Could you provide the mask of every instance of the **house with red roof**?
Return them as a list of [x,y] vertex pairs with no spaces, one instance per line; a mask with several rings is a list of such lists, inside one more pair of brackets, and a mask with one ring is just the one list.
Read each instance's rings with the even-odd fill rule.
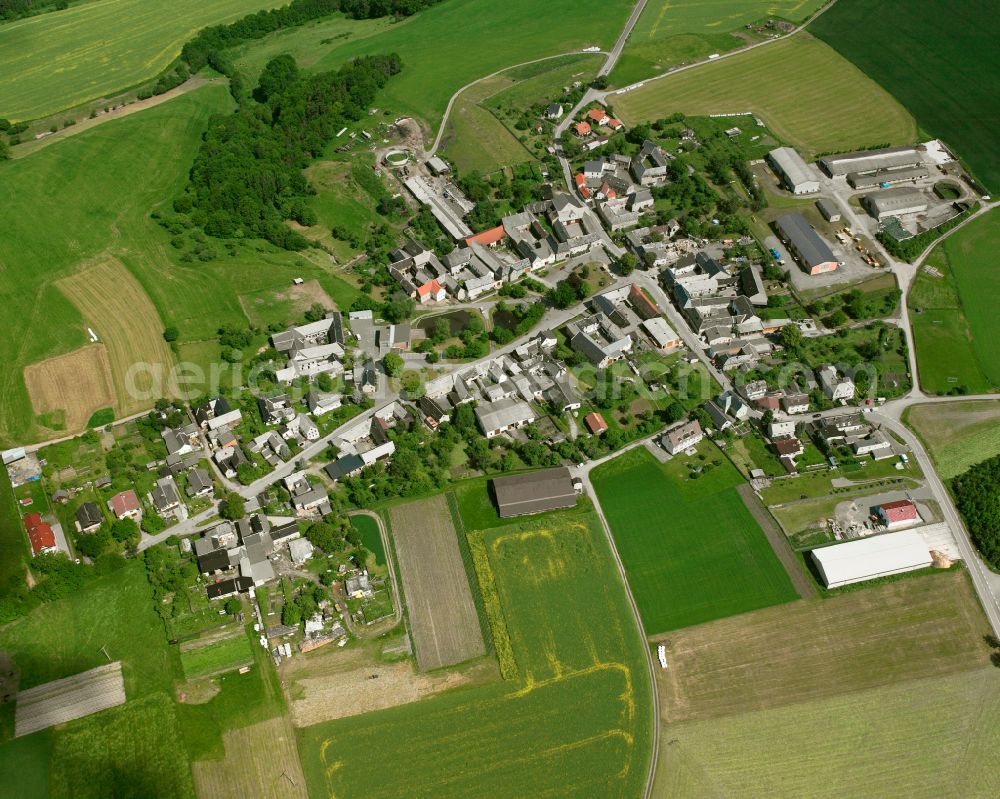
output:
[[466,238],[466,245],[471,247],[474,242],[484,246],[493,246],[502,240],[506,234],[502,224],[493,228]]
[[58,549],[54,533],[50,525],[42,519],[38,513],[30,513],[25,516],[23,521],[31,546],[33,556],[46,553],[54,552]]
[[574,130],[577,136],[582,137],[590,135],[592,131],[592,129],[589,123],[585,121],[577,123],[574,127]]
[[590,189],[586,184],[586,179],[583,173],[578,173],[574,179],[579,193],[584,199],[588,199],[591,197],[592,193]]
[[638,284],[634,283],[630,286],[629,295],[629,300],[634,309],[641,319],[646,320],[660,316],[660,310],[658,307]]
[[609,118],[607,123],[610,128],[616,132],[620,130],[624,127],[623,123],[619,120],[614,118]]
[[598,190],[597,195],[599,199],[604,199],[611,200],[617,198],[617,193],[610,185],[608,181],[604,181]]
[[900,500],[880,504],[876,510],[876,514],[882,524],[889,528],[894,528],[919,523],[921,519],[914,503],[909,500]]
[[446,290],[436,279],[432,279],[417,288],[417,296],[420,303],[424,304],[430,301],[443,301],[446,296]]
[[591,412],[585,417],[584,422],[592,435],[599,435],[607,430],[608,426],[606,422],[600,414],[596,412]]
[[141,506],[135,491],[130,489],[115,495],[108,502],[108,506],[117,519],[130,518],[138,521],[141,516]]
[[589,110],[587,115],[589,120],[596,123],[601,126],[608,125],[610,118],[604,110],[600,108],[594,108]]

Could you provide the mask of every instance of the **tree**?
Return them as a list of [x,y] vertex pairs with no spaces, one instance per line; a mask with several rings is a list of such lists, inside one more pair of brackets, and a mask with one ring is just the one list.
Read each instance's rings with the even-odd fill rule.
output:
[[388,375],[395,377],[399,376],[403,371],[405,365],[402,356],[395,352],[389,351],[383,358],[383,365]]
[[138,543],[141,537],[138,525],[132,518],[125,518],[116,520],[111,527],[111,535],[113,539],[119,543],[128,545],[134,543]]
[[549,299],[555,307],[562,309],[568,308],[575,304],[578,300],[578,296],[576,291],[571,284],[564,280],[560,280],[557,284],[555,288],[550,290],[549,295]]
[[419,399],[425,395],[426,388],[419,372],[414,370],[406,370],[402,375],[401,382],[407,398],[414,401]]
[[163,530],[167,526],[164,520],[159,514],[151,512],[144,514],[141,523],[141,529],[148,534],[154,534]]
[[302,615],[300,609],[294,602],[286,601],[282,609],[282,624],[290,626],[298,626],[301,622]]
[[220,510],[220,516],[225,519],[232,520],[237,520],[242,518],[245,514],[245,502],[243,498],[240,494],[231,491],[227,493],[225,500],[221,503]]
[[163,337],[165,341],[169,343],[173,342],[177,340],[179,336],[179,332],[177,326],[168,326],[163,332]]
[[791,354],[797,353],[800,349],[802,341],[802,335],[801,331],[797,325],[793,323],[783,326],[779,335],[779,339],[783,347]]
[[0,137],[0,161],[4,160],[8,160],[10,157],[10,148],[6,140]]
[[761,421],[762,425],[766,428],[774,421],[774,412],[769,408],[764,410],[762,414]]
[[228,597],[222,606],[228,615],[234,616],[240,612],[242,608],[242,604],[239,598],[235,597]]
[[617,262],[617,267],[621,275],[626,276],[630,275],[638,265],[639,261],[636,255],[630,252],[625,252]]
[[668,423],[674,423],[679,421],[684,418],[687,414],[685,407],[678,401],[674,401],[667,407],[666,412]]

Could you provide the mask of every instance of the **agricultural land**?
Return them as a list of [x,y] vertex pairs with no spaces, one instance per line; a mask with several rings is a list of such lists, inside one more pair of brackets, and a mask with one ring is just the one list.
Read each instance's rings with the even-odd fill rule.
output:
[[717,53],[723,53],[764,39],[764,35],[777,35],[783,31],[775,27],[764,28],[765,33],[749,30],[756,23],[765,23],[769,20],[800,23],[824,4],[822,0],[748,0],[650,0],[629,38],[625,48],[610,77],[614,85],[623,86],[651,77],[674,65],[686,63]]
[[[161,6],[137,0],[94,0],[62,10],[9,23],[0,27],[0,116],[16,121],[34,119],[125,89],[155,75],[178,55],[183,44],[204,26],[232,21],[261,9],[282,5],[276,0],[175,0],[167,14]],[[114,35],[114,31],[124,31],[127,25],[127,35]]]
[[806,155],[859,148],[881,143],[901,144],[914,142],[917,132],[913,118],[893,97],[830,47],[803,32],[785,40],[655,81],[626,94],[608,96],[616,112],[627,125],[655,119],[677,112],[698,115],[751,112],[761,117],[780,138]]
[[971,466],[1000,454],[1000,400],[986,400],[949,403],[917,404],[907,410],[904,420],[920,437],[934,461],[938,474],[946,481],[962,473]]
[[484,653],[484,643],[476,610],[451,516],[444,496],[393,507],[389,513],[416,650],[417,661],[422,670],[430,670],[461,662]]
[[810,31],[836,49],[899,100],[917,120],[922,130],[945,141],[991,191],[1000,191],[1000,164],[993,121],[1000,116],[1000,99],[992,89],[1000,78],[1000,56],[996,47],[1000,26],[995,5],[991,0],[970,0],[957,5],[943,0],[917,0],[907,3],[903,14],[894,3],[872,4],[857,0],[839,0],[810,26]]
[[[614,563],[595,515],[575,510],[485,531],[482,535],[516,661],[518,677],[499,683],[445,694],[423,702],[300,730],[300,752],[312,795],[407,797],[417,795],[524,794],[634,796],[640,791],[649,754],[649,694],[643,654]],[[383,768],[373,772],[367,761],[372,750],[378,749]]]
[[703,443],[695,457],[676,457],[667,465],[659,464],[645,449],[640,447],[596,469],[592,478],[597,495],[609,523],[647,634],[663,632],[796,599],[797,595],[784,568],[735,489],[742,481],[737,471],[713,445]]

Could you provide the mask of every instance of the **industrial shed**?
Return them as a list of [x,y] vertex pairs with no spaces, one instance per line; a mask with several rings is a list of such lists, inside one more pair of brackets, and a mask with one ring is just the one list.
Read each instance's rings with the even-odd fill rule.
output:
[[888,216],[897,216],[906,214],[919,213],[927,210],[928,206],[926,198],[921,192],[905,188],[889,189],[867,195],[863,199],[863,203],[871,216],[878,219]]
[[501,518],[507,518],[552,510],[575,507],[577,497],[568,468],[563,466],[549,469],[494,479],[492,482]]
[[820,187],[819,182],[806,163],[794,149],[789,147],[780,147],[769,152],[767,157],[770,165],[788,189],[797,195],[818,192]]
[[807,273],[813,275],[836,270],[839,264],[828,244],[816,232],[800,213],[790,213],[777,218],[776,223],[778,232]]
[[855,173],[873,172],[882,169],[889,169],[915,166],[921,164],[923,160],[918,150],[911,146],[899,146],[874,150],[862,151],[833,155],[820,159],[819,165],[832,177]]
[[814,550],[810,553],[828,589],[927,567],[932,564],[928,546],[922,536],[914,529],[872,536]]
[[893,184],[921,179],[929,177],[931,171],[925,166],[920,166],[888,170],[881,170],[873,173],[863,174],[852,172],[847,175],[847,180],[850,186],[859,190],[865,190],[878,187],[884,184]]

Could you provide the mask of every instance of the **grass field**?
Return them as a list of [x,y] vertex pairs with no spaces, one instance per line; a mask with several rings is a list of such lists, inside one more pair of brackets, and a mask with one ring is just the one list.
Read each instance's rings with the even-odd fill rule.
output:
[[[996,388],[981,366],[979,342],[975,341],[960,295],[947,239],[931,252],[917,273],[909,291],[907,299],[920,376],[921,389],[930,393],[946,394],[960,388],[969,393],[988,393]],[[970,299],[974,308],[978,305],[978,290],[992,291],[991,283],[997,282],[977,259],[970,261],[959,254],[958,261],[969,281],[978,281]]]
[[108,797],[156,797],[160,799],[189,799],[193,794],[191,771],[186,759],[172,700],[165,693],[158,693],[68,725],[55,734],[51,759],[50,793],[54,799],[104,799]]
[[942,479],[948,480],[962,473],[969,467],[1000,453],[1000,400],[977,401],[912,405],[904,414],[904,420],[909,427],[917,432],[934,461],[938,472]]
[[231,21],[258,10],[283,4],[277,0],[174,0],[167,14],[162,7],[140,0],[95,0],[55,12],[4,24],[0,30],[0,116],[16,120],[37,118],[103,96],[107,96],[154,76],[178,55],[183,44],[204,26]]
[[351,524],[358,532],[366,549],[373,554],[377,565],[386,565],[386,559],[384,547],[377,521],[366,514],[356,514],[351,517]]
[[25,561],[30,555],[30,550],[9,478],[6,469],[1,469],[0,474],[0,597],[4,596],[11,588],[24,586],[25,577]]
[[1000,746],[1000,670],[989,668],[917,680],[779,708],[717,719],[669,724],[662,732],[654,799],[708,799],[721,796],[744,797],[766,796],[787,799],[833,799],[837,797],[886,797],[988,799],[1000,790],[992,755]]
[[[46,430],[36,422],[22,374],[23,366],[78,349],[88,343],[86,319],[56,283],[88,265],[118,259],[146,294],[162,324],[178,326],[181,344],[215,340],[220,323],[248,324],[239,296],[289,286],[293,277],[314,278],[335,301],[349,305],[358,292],[332,272],[296,254],[277,251],[269,245],[252,242],[211,262],[188,264],[180,260],[182,252],[170,245],[171,236],[150,218],[150,212],[168,207],[183,185],[209,116],[232,108],[228,92],[222,86],[205,86],[147,111],[107,123],[4,165],[4,188],[11,201],[0,206],[0,262],[4,275],[0,307],[0,357],[6,365],[0,374],[0,443],[11,445],[50,436],[60,431]],[[118,336],[123,325],[105,318],[96,329],[112,353],[111,335]],[[200,343],[180,348],[209,360],[218,349]],[[144,351],[152,347],[152,319],[137,330],[143,334]],[[127,354],[130,340],[114,344]],[[136,283],[128,282],[129,292],[136,295]]]
[[[449,692],[425,701],[299,730],[300,756],[312,796],[447,797],[484,796],[580,796],[629,797],[641,794],[650,747],[649,693],[641,645],[614,562],[596,518],[590,513],[571,512],[513,524],[485,532],[484,539],[522,677],[514,684],[504,682]],[[372,768],[372,752],[378,752],[380,768]]]
[[596,469],[592,476],[593,485],[609,522],[648,635],[789,601],[797,597],[788,576],[765,537],[735,490],[741,479],[735,468],[707,443],[698,448],[709,460],[691,459],[694,464],[712,467],[697,479],[688,478],[687,456],[674,457],[668,465],[661,465],[642,446]]
[[13,740],[0,745],[0,774],[17,774],[17,779],[0,781],[0,799],[49,799],[49,763],[52,738],[52,732],[48,730]]
[[894,3],[871,4],[860,0],[840,0],[809,28],[893,94],[916,117],[922,129],[945,140],[992,191],[1000,191],[1000,158],[995,127],[990,122],[1000,117],[1000,98],[992,88],[1000,78],[1000,56],[995,45],[1000,32],[1000,18],[993,0],[969,0],[957,5],[944,0],[910,0],[903,15]]
[[485,649],[476,609],[457,538],[445,497],[438,496],[392,507],[389,515],[418,664],[421,670],[430,670],[458,663],[483,654]]
[[824,4],[824,0],[678,0],[651,0],[643,11],[610,77],[613,85],[622,86],[654,76],[667,67],[731,50],[749,41],[738,36],[748,24],[776,17],[792,22],[802,22]]
[[182,647],[180,659],[185,676],[189,680],[234,670],[253,662],[253,654],[249,640],[242,630],[235,635],[206,644]]
[[617,113],[627,124],[660,118],[678,112],[693,115],[719,113],[756,112],[781,139],[809,156],[818,152],[843,150],[886,142],[895,144],[910,143],[916,138],[916,125],[907,111],[883,89],[829,46],[804,33],[791,38],[646,84],[643,88],[609,98]]
[[981,638],[988,626],[965,572],[955,571],[871,587],[829,598],[792,603],[673,632],[665,642],[670,669],[658,673],[662,715],[665,721],[713,718],[788,705],[914,679],[987,666],[987,649]]
[[405,69],[380,94],[379,107],[417,116],[437,127],[450,97],[469,82],[503,68],[548,55],[573,52],[589,46],[611,47],[633,7],[631,0],[554,0],[540,5],[536,0],[512,0],[501,5],[485,0],[448,0],[375,34],[371,25],[361,24],[358,34],[339,39],[333,38],[348,31],[343,20],[334,17],[314,25],[281,34],[239,48],[234,55],[253,81],[268,60],[281,53],[290,53],[314,70],[330,69],[357,55],[394,52],[400,55]]
[[452,109],[441,144],[442,154],[453,160],[460,171],[478,170],[486,175],[501,167],[515,165],[532,159],[532,155],[491,111],[481,105],[490,96],[512,85],[512,81],[501,74],[476,84],[463,91],[458,97]]

